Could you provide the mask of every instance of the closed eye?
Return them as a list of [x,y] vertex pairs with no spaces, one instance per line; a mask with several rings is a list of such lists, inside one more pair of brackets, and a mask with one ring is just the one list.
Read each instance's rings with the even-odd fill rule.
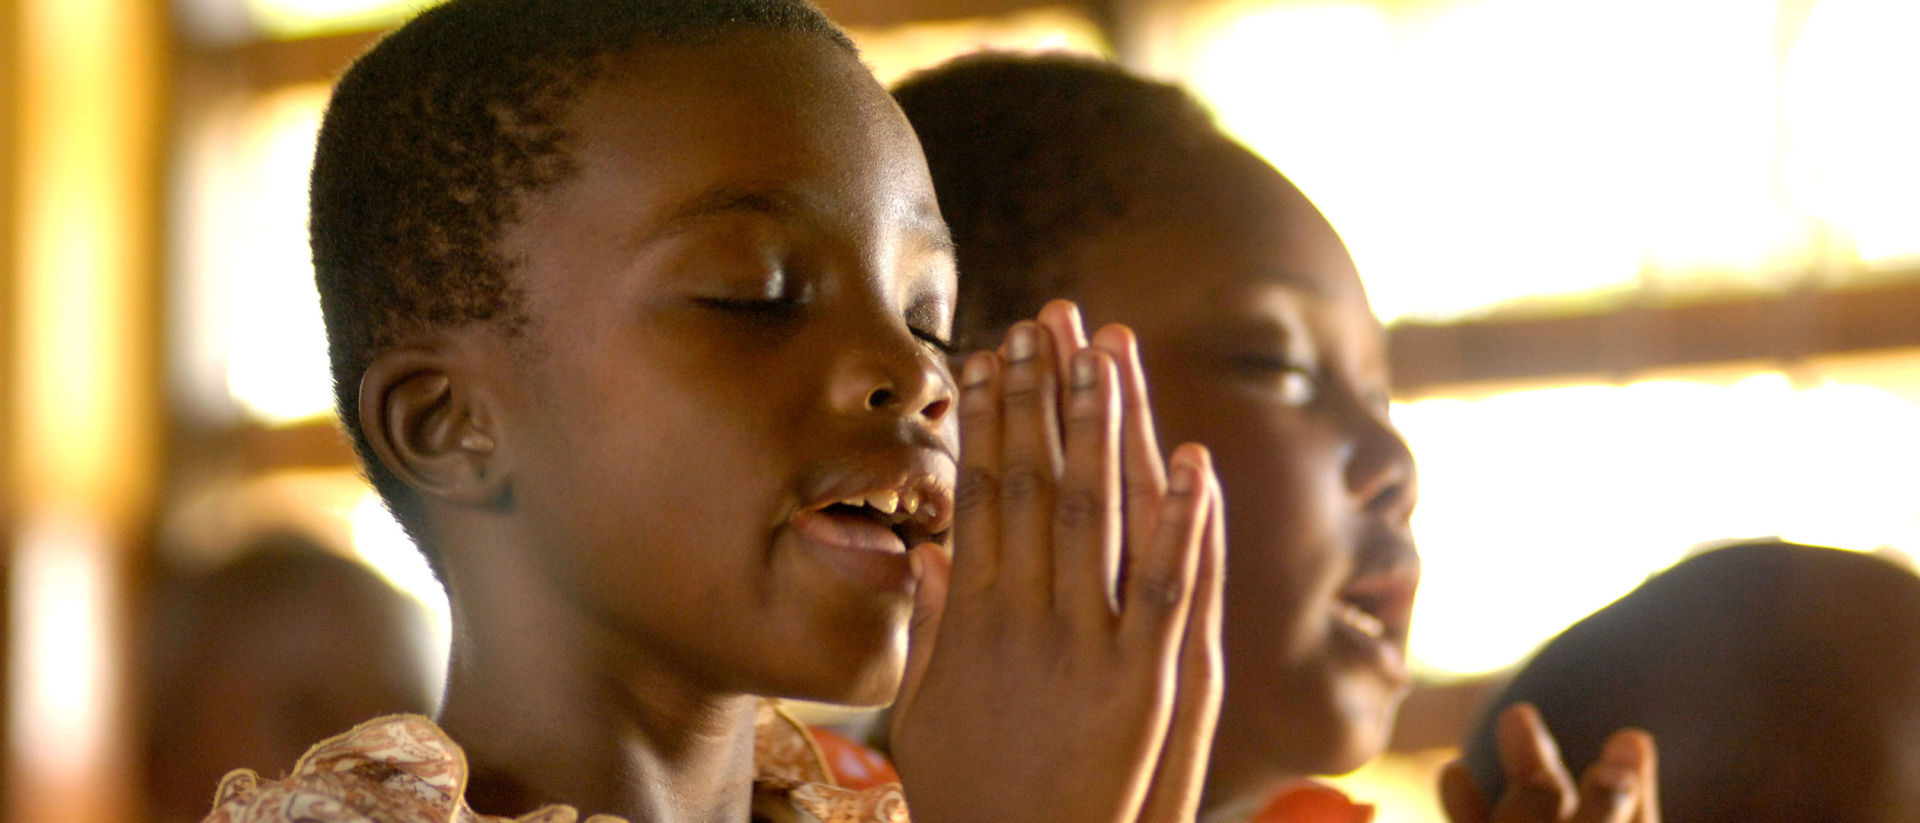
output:
[[703,306],[730,312],[747,313],[770,313],[789,312],[799,309],[803,304],[801,300],[793,297],[784,296],[768,298],[758,297],[723,297],[705,296],[695,298],[695,302]]
[[774,332],[791,329],[794,322],[802,318],[807,305],[805,300],[786,296],[769,298],[757,297],[724,297],[706,296],[694,298],[694,304],[702,308],[720,312],[723,316],[744,324],[746,328]]
[[958,352],[951,341],[943,338],[933,332],[909,325],[909,330],[913,336],[933,349],[944,357],[951,357]]
[[1303,406],[1313,403],[1317,396],[1319,379],[1314,369],[1281,357],[1258,353],[1241,353],[1229,357],[1226,362],[1236,374],[1276,393],[1278,401],[1289,406]]

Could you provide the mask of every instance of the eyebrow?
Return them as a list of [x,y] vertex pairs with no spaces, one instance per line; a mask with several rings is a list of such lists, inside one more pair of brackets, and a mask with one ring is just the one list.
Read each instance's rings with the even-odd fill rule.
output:
[[724,184],[706,190],[683,201],[668,211],[645,236],[646,243],[683,231],[701,219],[729,213],[757,214],[784,220],[795,219],[805,210],[802,198],[792,192],[775,188],[750,188]]
[[[784,221],[802,220],[811,210],[806,197],[793,191],[772,187],[756,188],[722,183],[687,199],[668,211],[644,237],[643,245],[682,231],[705,218],[732,213],[756,214]],[[947,224],[925,205],[905,208],[907,223],[915,235],[932,250],[953,256],[958,253]]]
[[1327,291],[1321,279],[1305,275],[1297,271],[1282,267],[1262,267],[1256,274],[1261,282],[1278,285],[1304,292],[1316,296],[1327,296]]

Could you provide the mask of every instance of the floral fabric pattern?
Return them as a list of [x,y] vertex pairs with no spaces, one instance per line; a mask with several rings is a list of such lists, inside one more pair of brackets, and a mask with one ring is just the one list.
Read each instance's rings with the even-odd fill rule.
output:
[[[581,823],[578,812],[570,806],[549,805],[515,818],[476,814],[463,799],[470,772],[463,751],[429,719],[416,715],[394,715],[369,721],[309,749],[286,779],[270,781],[247,769],[236,770],[221,780],[207,823]],[[755,816],[779,823],[908,823],[904,797],[897,782],[859,790],[837,786],[822,754],[805,727],[769,701],[761,706],[756,726]],[[596,814],[583,823],[627,823],[621,818]]]

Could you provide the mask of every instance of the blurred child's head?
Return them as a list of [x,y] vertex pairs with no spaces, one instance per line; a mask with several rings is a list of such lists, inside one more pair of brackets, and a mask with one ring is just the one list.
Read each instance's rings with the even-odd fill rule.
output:
[[157,820],[200,820],[208,811],[207,788],[236,766],[265,770],[284,768],[315,742],[379,714],[430,711],[437,701],[442,661],[435,660],[429,616],[421,603],[396,589],[366,565],[333,553],[314,539],[298,533],[269,533],[250,542],[230,561],[206,572],[163,576],[156,588],[148,666],[151,677],[145,775]]
[[1879,557],[1840,550],[1764,541],[1712,550],[1682,562],[1565,631],[1542,648],[1493,702],[1467,745],[1466,759],[1486,797],[1500,796],[1502,777],[1492,739],[1492,719],[1502,707],[1524,700],[1538,706],[1572,772],[1579,775],[1598,757],[1602,743],[1614,729],[1635,725],[1658,739],[1662,820],[1673,822],[1838,820],[1874,823],[1920,819],[1920,600],[1920,575]]
[[1078,301],[1090,323],[1124,322],[1137,331],[1163,442],[1198,441],[1211,446],[1226,495],[1230,546],[1225,644],[1228,678],[1209,786],[1210,803],[1251,792],[1286,777],[1351,770],[1382,750],[1409,680],[1404,654],[1418,565],[1407,527],[1414,500],[1414,467],[1405,445],[1387,419],[1388,376],[1382,334],[1339,236],[1309,201],[1270,165],[1219,133],[1203,110],[1181,90],[1080,58],[984,55],[959,60],[908,80],[894,91],[921,139],[963,271],[955,334],[963,345],[987,345],[1010,322],[1056,296]]
[[[897,678],[914,576],[897,544],[943,531],[952,473],[951,391],[936,345],[947,333],[954,278],[950,249],[912,132],[841,34],[804,0],[456,0],[428,11],[365,55],[339,83],[322,129],[313,176],[312,240],[342,414],[377,486],[445,578],[460,615],[463,591],[515,573],[513,596],[553,603],[555,625],[580,626],[639,665],[699,677],[701,688],[855,701],[886,700]],[[929,502],[890,517],[867,504],[891,499]]]

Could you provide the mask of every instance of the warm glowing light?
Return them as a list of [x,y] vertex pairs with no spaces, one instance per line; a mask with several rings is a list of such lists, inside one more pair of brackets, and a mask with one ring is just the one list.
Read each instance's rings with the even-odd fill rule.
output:
[[954,57],[984,49],[1023,51],[1066,51],[1102,56],[1107,50],[1099,27],[1082,11],[1060,8],[1040,8],[999,17],[913,23],[883,28],[849,28],[848,33],[860,47],[861,56],[882,83],[890,85],[914,70],[931,67]]
[[190,383],[185,392],[202,406],[236,405],[253,418],[270,423],[284,423],[328,414],[332,405],[326,344],[305,236],[307,184],[315,137],[329,89],[320,84],[289,88],[234,106],[213,117],[191,142],[192,185],[186,193],[189,235],[182,261],[182,332],[200,339],[181,342],[180,351]]
[[9,710],[9,745],[16,760],[33,763],[39,779],[61,782],[83,778],[108,755],[106,735],[115,719],[110,697],[117,673],[110,651],[117,640],[111,635],[111,546],[105,535],[87,521],[50,518],[29,524],[18,536],[9,585],[13,642]]
[[[368,490],[351,513],[353,550],[361,559],[399,589],[415,597],[429,609],[433,648],[431,659],[445,662],[451,639],[450,608],[444,589],[421,553],[375,492]],[[443,679],[444,671],[432,677],[436,685]]]
[[1920,261],[1920,151],[1920,109],[1913,104],[1920,91],[1920,50],[1912,46],[1920,36],[1920,5],[1904,0],[1821,0],[1812,10],[1784,68],[1784,109],[1789,138],[1789,186],[1797,201],[1810,212],[1830,222],[1836,235],[1863,261],[1876,263]]
[[[1547,637],[1626,592],[1700,543],[1730,538],[1771,536],[1858,549],[1920,547],[1920,437],[1920,399],[1828,376],[1795,382],[1779,372],[1761,372],[1736,380],[1653,379],[1624,385],[1578,385],[1464,398],[1431,398],[1400,405],[1394,413],[1420,460],[1422,500],[1415,521],[1427,567],[1415,618],[1414,656],[1429,669],[1452,673],[1486,672],[1514,663]],[[1920,360],[1910,358],[1908,384],[1920,384]]]
[[[1232,131],[1265,155],[1313,197],[1347,239],[1382,316],[1460,317],[1519,299],[1549,297],[1592,300],[1652,286],[1668,291],[1780,288],[1824,267],[1920,254],[1920,111],[1910,104],[1920,72],[1920,51],[1905,46],[1920,34],[1920,6],[1900,0],[1821,0],[1783,73],[1781,16],[1776,4],[1733,0],[1567,0],[1455,0],[1409,5],[1343,0],[1293,3],[1243,2],[1199,18],[1184,57],[1156,70],[1187,76]],[[1782,111],[1794,140],[1783,146]]]
[[247,0],[247,7],[256,25],[271,36],[287,38],[309,36],[328,32],[382,28],[400,23],[420,11],[437,3],[432,0]]

